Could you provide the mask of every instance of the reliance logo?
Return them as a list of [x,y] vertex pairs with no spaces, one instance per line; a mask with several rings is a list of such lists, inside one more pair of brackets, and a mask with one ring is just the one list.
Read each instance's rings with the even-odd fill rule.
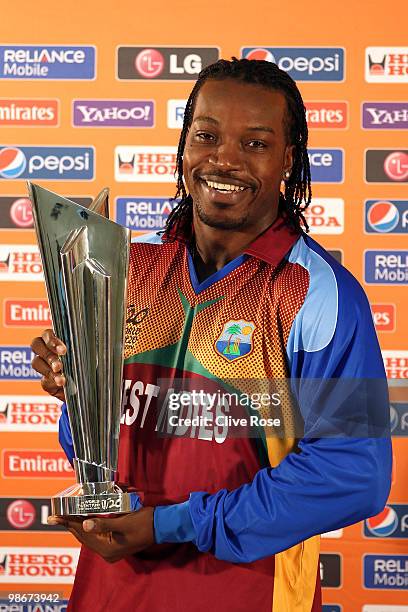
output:
[[57,80],[91,80],[95,79],[96,50],[94,46],[69,46],[1,45],[0,50],[0,78],[7,79],[19,79],[36,80],[40,79]]

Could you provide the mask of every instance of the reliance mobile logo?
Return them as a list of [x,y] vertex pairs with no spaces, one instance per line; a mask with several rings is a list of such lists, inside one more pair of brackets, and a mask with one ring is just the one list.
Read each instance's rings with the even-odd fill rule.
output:
[[365,200],[365,233],[385,233],[404,234],[408,233],[408,200]]
[[220,56],[220,49],[216,47],[162,47],[122,46],[118,47],[117,70],[118,79],[133,80],[195,80],[202,69],[218,60]]
[[395,304],[389,303],[391,304],[371,304],[371,309],[374,323],[377,331],[386,332],[391,332],[395,330],[395,326],[396,310]]
[[54,432],[58,430],[58,423],[61,413],[61,402],[53,397],[41,396],[0,396],[0,432]]
[[344,101],[334,102],[336,101],[305,101],[306,115],[308,126],[311,129],[345,129],[348,125],[348,103]]
[[0,244],[0,281],[43,281],[43,272],[39,250],[36,245],[12,245]]
[[15,299],[4,299],[3,324],[7,327],[52,327],[52,321],[48,301],[44,299],[33,298],[25,300]]
[[27,127],[56,127],[59,123],[59,101],[56,99],[12,99],[0,98],[0,126]]
[[[80,548],[70,547],[57,548],[53,547],[9,547],[0,547],[0,583],[18,583],[24,581],[24,583],[36,583],[69,584],[73,583],[79,556]],[[37,612],[38,608],[37,602],[34,607]],[[23,609],[18,605],[19,611]]]
[[243,47],[241,50],[241,57],[249,59],[259,59],[276,63],[283,70],[289,73],[292,78],[296,81],[314,81],[337,82],[344,81],[344,77],[345,53],[343,48],[323,47]]
[[387,378],[392,379],[408,379],[408,351],[401,350],[397,351],[389,350],[383,350],[382,353],[384,365],[386,372]]
[[339,198],[314,198],[308,208],[304,211],[304,215],[309,226],[311,233],[316,234],[342,234],[344,231],[344,201]]
[[408,588],[408,555],[380,555],[368,554],[364,556],[364,586],[369,589],[387,589],[396,590]]
[[389,538],[408,539],[408,504],[388,504],[378,515],[369,518],[364,521],[364,525],[363,532],[365,537],[370,538]]
[[177,148],[169,146],[160,147],[156,146],[117,146],[115,149],[115,180],[119,182],[175,182],[175,177]]
[[382,130],[403,129],[408,129],[408,102],[365,102],[362,106],[362,125],[363,129],[378,129]]
[[408,83],[408,47],[368,47],[365,51],[365,80],[370,83]]
[[31,348],[22,346],[0,346],[0,380],[38,380],[42,376],[31,367],[31,362],[34,356]]
[[92,180],[94,176],[94,147],[44,146],[16,146],[0,145],[0,179],[14,179],[19,178],[24,179],[63,180]]
[[408,251],[398,250],[366,250],[364,254],[364,279],[367,284],[390,285],[404,285],[408,284]]
[[72,477],[74,473],[72,468],[63,451],[57,451],[41,449],[33,450],[11,449],[4,449],[2,452],[2,476],[5,478],[67,478]]
[[183,125],[185,109],[187,101],[186,99],[169,99],[167,103],[167,127],[171,129],[182,129]]
[[[17,606],[18,612],[66,612],[68,604],[68,600],[64,599],[60,599],[58,595],[47,593],[48,599],[45,603],[16,603],[10,604],[10,599],[0,599],[0,610],[6,612],[11,612],[11,610]],[[42,597],[38,594],[36,594],[38,598]],[[32,600],[34,602],[34,596]]]
[[342,149],[309,149],[308,153],[311,171],[312,182],[331,183],[341,183],[344,179],[344,153]]
[[95,80],[95,66],[96,52],[94,46],[46,46],[24,45],[1,45],[0,50],[0,78],[5,79],[39,80],[43,79],[54,80]]
[[94,100],[73,100],[73,126],[80,127],[154,127],[154,100],[108,100],[96,99]]
[[[65,528],[59,525],[51,526],[48,525],[47,520],[51,512],[51,507],[49,498],[28,497],[24,498],[20,498],[0,497],[0,531],[11,531],[23,529],[25,531],[47,531],[51,529],[54,531],[61,531]],[[34,611],[37,612],[37,606]],[[2,609],[0,604],[0,611]]]
[[121,224],[132,230],[139,231],[153,231],[163,229],[168,216],[175,206],[169,199],[163,198],[137,197],[120,197],[116,199],[116,222]]

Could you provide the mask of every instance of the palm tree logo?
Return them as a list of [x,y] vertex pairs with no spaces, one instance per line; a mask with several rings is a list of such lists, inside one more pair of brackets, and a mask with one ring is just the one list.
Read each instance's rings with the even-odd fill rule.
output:
[[251,352],[253,347],[252,338],[255,326],[252,322],[241,320],[237,321],[229,321],[225,324],[222,332],[216,342],[215,345],[217,352],[229,361],[245,356]]

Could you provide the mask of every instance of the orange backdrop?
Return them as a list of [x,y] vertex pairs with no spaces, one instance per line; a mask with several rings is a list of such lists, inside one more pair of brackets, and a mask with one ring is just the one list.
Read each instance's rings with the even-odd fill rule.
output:
[[[404,474],[408,472],[407,426],[403,428],[408,399],[404,387],[408,374],[408,333],[406,284],[366,284],[363,259],[365,249],[401,251],[407,256],[407,224],[400,232],[365,232],[365,200],[404,200],[407,196],[405,173],[408,163],[403,153],[397,160],[400,176],[387,182],[366,182],[364,172],[365,149],[406,151],[408,122],[386,129],[362,129],[362,102],[400,102],[408,108],[408,88],[403,76],[395,82],[368,82],[365,78],[365,48],[370,47],[402,48],[406,42],[407,5],[401,0],[386,5],[370,0],[337,4],[322,1],[277,3],[261,0],[252,5],[239,0],[201,3],[182,0],[147,3],[124,1],[114,4],[92,0],[64,5],[46,0],[34,4],[26,0],[4,7],[0,27],[1,46],[96,46],[96,78],[92,80],[1,80],[0,105],[0,123],[0,341],[4,376],[0,383],[0,502],[0,602],[11,592],[53,592],[63,599],[69,595],[76,558],[76,543],[70,535],[45,528],[46,498],[72,483],[72,474],[59,449],[56,432],[58,405],[42,396],[38,382],[18,378],[6,380],[11,361],[15,372],[24,374],[27,358],[18,347],[28,347],[31,338],[48,324],[45,295],[32,247],[36,242],[24,201],[13,208],[17,225],[10,221],[10,206],[26,194],[23,173],[8,180],[3,174],[11,158],[2,157],[1,148],[48,146],[95,147],[95,177],[91,181],[34,179],[47,188],[67,196],[92,197],[105,186],[111,186],[111,217],[116,219],[116,198],[165,198],[174,194],[173,184],[159,181],[159,169],[151,180],[129,181],[115,156],[116,146],[129,157],[126,147],[160,147],[175,147],[179,131],[168,126],[167,101],[186,99],[193,81],[152,79],[119,80],[116,69],[119,47],[167,47],[177,55],[177,47],[219,47],[220,57],[240,56],[241,47],[333,47],[345,49],[345,79],[337,82],[298,82],[310,112],[310,148],[344,150],[344,181],[335,183],[323,182],[314,185],[314,234],[327,249],[340,251],[345,265],[362,282],[371,303],[375,304],[379,335],[391,384],[395,463],[389,513],[376,522],[366,538],[360,523],[322,540],[322,573],[324,592],[327,612],[382,611],[407,610],[408,574],[401,565],[397,571],[404,583],[381,588],[364,588],[364,554],[397,557],[403,565],[408,559],[407,536],[403,518],[408,512],[408,495]],[[146,113],[154,113],[154,127],[74,127],[72,105],[75,100],[139,100],[138,107],[155,102]],[[6,116],[13,103],[22,106],[47,106],[49,112],[30,121],[22,115],[16,124]],[[401,75],[406,71],[408,59],[398,50]],[[388,537],[380,529],[394,520],[398,523]],[[144,63],[145,70],[154,70],[154,55]],[[406,203],[397,204],[402,215]],[[147,205],[138,208],[142,217]],[[317,113],[324,107],[324,118]]]

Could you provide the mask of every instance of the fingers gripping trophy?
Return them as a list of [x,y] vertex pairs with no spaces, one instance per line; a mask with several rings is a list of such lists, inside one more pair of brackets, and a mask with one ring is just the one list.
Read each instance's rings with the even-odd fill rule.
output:
[[36,232],[41,254],[48,296],[55,333],[66,344],[67,352],[61,357],[66,381],[65,395],[75,454],[73,462],[77,483],[51,498],[52,514],[66,516],[129,512],[137,509],[138,495],[121,490],[115,482],[115,473],[117,469],[119,432],[120,428],[124,330],[130,239],[130,231],[108,219],[108,190],[104,188],[88,209],[32,183],[27,183],[32,204]]

